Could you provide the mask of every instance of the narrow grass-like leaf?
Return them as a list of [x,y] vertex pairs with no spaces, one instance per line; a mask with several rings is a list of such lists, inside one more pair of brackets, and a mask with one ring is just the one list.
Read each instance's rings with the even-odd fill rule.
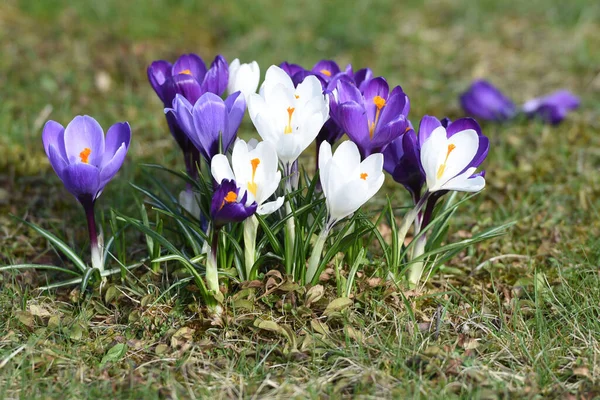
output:
[[34,224],[27,221],[16,216],[13,215],[11,216],[20,221],[37,232],[44,237],[69,259],[70,259],[77,268],[83,273],[87,270],[87,266],[79,256],[65,243],[53,234],[46,230]]
[[41,270],[48,270],[60,272],[75,276],[81,276],[81,274],[75,271],[60,267],[51,265],[33,264],[18,264],[5,266],[0,267],[0,272],[11,271],[16,271],[32,269]]

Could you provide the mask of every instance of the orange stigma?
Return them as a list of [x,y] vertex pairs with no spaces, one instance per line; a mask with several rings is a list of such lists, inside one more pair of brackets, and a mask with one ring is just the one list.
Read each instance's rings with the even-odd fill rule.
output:
[[237,199],[237,193],[233,192],[234,191],[229,191],[222,202],[222,203],[219,209],[220,210],[223,208],[226,203],[231,203],[236,201]]
[[323,69],[319,71],[319,72],[328,77],[330,77],[332,75],[330,71],[326,69]]
[[248,182],[247,186],[249,191],[256,197],[257,188],[257,184],[255,182],[255,178],[256,170],[259,164],[260,164],[260,160],[259,158],[255,158],[250,161],[252,168],[252,175],[251,182]]
[[373,139],[374,131],[380,116],[381,109],[386,105],[386,100],[380,96],[375,96],[373,99],[373,103],[375,104],[377,109],[376,112],[375,116],[375,120],[369,124],[369,131],[370,139]]
[[453,144],[449,144],[447,148],[447,152],[446,157],[444,162],[439,168],[437,173],[437,177],[439,180],[442,176],[445,170],[448,159],[452,151],[456,149],[456,146]]
[[363,173],[360,174],[360,179],[365,180],[365,182],[368,176],[368,174],[363,172]]
[[294,95],[296,99],[299,99],[301,97],[298,95]]
[[288,124],[285,128],[284,130],[284,134],[290,134],[292,133],[292,129],[291,122],[292,116],[296,108],[290,107],[287,108],[288,116]]
[[91,153],[91,149],[89,148],[84,148],[83,151],[80,152],[79,156],[81,160],[82,163],[88,164],[89,162],[89,157]]
[[192,73],[190,69],[186,69],[180,72],[179,73],[179,74],[192,75]]

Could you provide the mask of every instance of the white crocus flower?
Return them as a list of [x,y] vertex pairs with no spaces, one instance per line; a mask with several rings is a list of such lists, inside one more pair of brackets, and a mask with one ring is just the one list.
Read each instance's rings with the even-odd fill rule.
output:
[[[240,188],[248,192],[247,205],[255,201],[258,205],[257,213],[261,215],[269,214],[280,208],[283,203],[283,196],[273,201],[267,202],[277,189],[281,180],[281,173],[278,169],[278,163],[277,156],[271,144],[267,142],[259,142],[254,149],[249,149],[247,143],[239,138],[234,145],[231,160],[231,167],[225,155],[219,154],[214,156],[211,165],[211,171],[214,178],[218,183],[225,179],[233,179]],[[238,196],[243,196],[242,191]]]
[[384,183],[383,165],[383,155],[379,153],[373,154],[361,162],[361,157],[357,146],[354,142],[346,141],[340,144],[333,156],[330,144],[325,141],[321,145],[319,151],[319,163],[320,179],[324,196],[325,195],[330,225],[353,213],[377,193]]
[[[258,143],[252,140],[247,144],[244,140],[238,139],[234,146],[231,159],[232,169],[225,155],[217,155],[212,159],[211,170],[214,179],[219,183],[225,179],[233,179],[241,189],[248,193],[247,205],[255,201],[258,205],[256,213],[262,215],[273,213],[283,205],[284,197],[279,197],[273,201],[267,202],[277,189],[281,180],[281,173],[278,169],[278,159],[272,144],[263,141]],[[244,220],[245,267],[246,280],[256,279],[256,274],[253,268],[256,258],[255,247],[258,224],[258,219],[254,215]]]
[[431,134],[422,145],[421,152],[421,163],[425,172],[428,191],[433,192],[441,190],[449,190],[475,192],[482,190],[486,184],[483,176],[474,174],[479,163],[475,160],[479,146],[479,137],[476,131],[472,129],[467,129],[456,133],[448,138],[446,130],[443,126],[438,126]]
[[245,97],[247,99],[250,94],[256,93],[259,84],[260,76],[260,69],[258,63],[255,61],[248,63],[241,64],[237,58],[229,64],[229,78],[227,88],[228,94],[231,94],[240,90]]
[[326,95],[324,95],[320,81],[314,76],[309,76],[295,88],[291,78],[280,67],[272,66],[267,70],[265,80],[260,90],[260,94],[251,94],[248,99],[248,108],[251,119],[262,139],[273,144],[284,167],[284,173],[289,174],[291,165],[299,156],[314,140],[322,127],[329,117],[329,103]]
[[305,277],[305,281],[314,283],[318,277],[317,273],[319,268],[321,253],[329,232],[335,223],[353,213],[375,195],[384,184],[383,163],[383,155],[379,153],[372,154],[362,161],[357,145],[353,142],[349,141],[342,142],[332,156],[331,144],[324,140],[319,149],[319,171],[322,190],[325,197],[328,214],[327,222],[315,244]]

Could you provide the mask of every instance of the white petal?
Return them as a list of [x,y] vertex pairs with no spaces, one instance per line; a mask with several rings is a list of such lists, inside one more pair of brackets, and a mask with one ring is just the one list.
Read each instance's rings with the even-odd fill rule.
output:
[[438,180],[437,178],[437,174],[440,163],[440,154],[448,150],[447,149],[446,129],[441,126],[433,130],[427,141],[426,140],[421,149],[421,163],[426,175],[427,185],[429,189],[436,188]]
[[256,212],[260,215],[265,215],[270,214],[276,211],[282,206],[284,201],[284,197],[279,197],[274,201],[263,204],[258,207]]
[[211,171],[212,175],[216,182],[221,183],[222,180],[226,179],[230,180],[235,178],[226,156],[221,154],[217,154],[212,158],[211,165]]
[[440,189],[443,190],[451,190],[469,192],[477,192],[481,190],[485,187],[485,178],[481,176],[471,177],[477,168],[469,168],[468,170],[454,178],[445,183]]

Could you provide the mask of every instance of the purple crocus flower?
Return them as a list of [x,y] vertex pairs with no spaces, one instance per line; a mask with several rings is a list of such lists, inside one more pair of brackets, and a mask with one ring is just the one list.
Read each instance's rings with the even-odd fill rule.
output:
[[216,231],[228,223],[241,222],[255,213],[257,209],[257,203],[253,202],[247,205],[247,191],[243,190],[243,197],[239,198],[240,189],[234,180],[223,180],[214,192],[211,204],[211,216]]
[[282,69],[289,75],[295,87],[300,83],[309,75],[315,75],[310,71],[308,71],[300,65],[286,62],[283,62],[278,66]]
[[384,158],[384,170],[388,172],[395,181],[403,185],[411,194],[414,203],[417,204],[420,198],[423,185],[425,184],[426,178],[420,162],[420,149],[415,131],[409,128],[407,131],[387,146],[383,152]]
[[172,108],[165,108],[165,113],[172,114],[183,131],[200,153],[209,163],[214,155],[219,153],[219,141],[221,141],[225,153],[234,141],[245,112],[246,103],[243,95],[239,91],[232,94],[224,101],[215,94],[208,92],[199,97],[193,106],[184,96],[177,94],[173,102]]
[[98,243],[94,213],[94,204],[106,185],[117,173],[124,161],[130,143],[131,131],[128,122],[116,123],[110,127],[105,138],[103,130],[96,120],[88,116],[77,116],[65,128],[57,122],[51,120],[46,123],[43,129],[42,138],[45,151],[54,170],[64,184],[66,189],[77,198],[84,208],[88,223],[88,227],[92,249],[92,266],[103,270],[103,263]]
[[560,123],[565,118],[569,111],[579,108],[580,102],[579,98],[567,90],[558,90],[548,95],[532,99],[526,102],[522,107],[523,112],[530,116],[536,116],[548,123],[555,125]]
[[363,159],[373,153],[381,152],[387,145],[404,133],[409,126],[407,118],[410,107],[409,99],[400,86],[396,86],[390,93],[388,85],[384,78],[380,77],[369,80],[366,84],[363,94],[356,86],[346,79],[337,80],[336,89],[330,99],[330,115],[342,128],[350,138],[359,148]]
[[[220,55],[216,57],[208,70],[203,60],[197,54],[184,54],[173,64],[163,60],[154,61],[148,68],[147,72],[150,83],[165,107],[172,107],[173,101],[177,94],[181,95],[193,105],[203,93],[210,92],[220,96],[226,90],[228,82],[228,65],[225,59]],[[167,114],[166,117],[171,133],[184,153],[187,173],[192,177],[196,177],[196,163],[198,159],[198,151],[188,138],[180,127],[172,114]]]
[[484,80],[478,80],[473,82],[469,89],[460,96],[460,102],[463,109],[468,115],[486,120],[501,121],[507,120],[513,117],[516,113],[516,108],[513,102],[498,89],[489,82]]

